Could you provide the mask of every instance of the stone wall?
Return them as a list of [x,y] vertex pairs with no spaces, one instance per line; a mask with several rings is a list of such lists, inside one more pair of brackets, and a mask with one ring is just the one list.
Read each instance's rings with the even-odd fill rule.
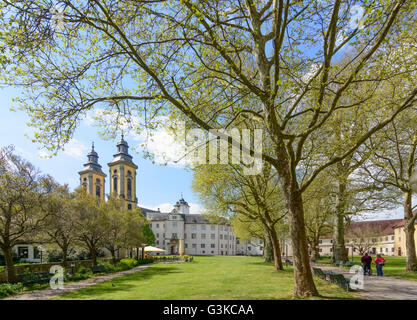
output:
[[[16,274],[20,274],[25,273],[28,268],[32,272],[49,272],[50,268],[55,265],[61,265],[62,267],[62,262],[53,262],[49,263],[35,264],[31,264],[19,265],[15,266]],[[91,267],[93,264],[92,260],[81,260],[79,261],[73,261],[67,262],[66,267],[68,272],[70,271],[72,263],[74,265],[75,273],[81,266],[86,267]],[[0,283],[6,282],[6,270],[2,271],[4,272],[0,272]],[[100,258],[99,261],[103,261],[104,260],[110,262],[112,258]]]

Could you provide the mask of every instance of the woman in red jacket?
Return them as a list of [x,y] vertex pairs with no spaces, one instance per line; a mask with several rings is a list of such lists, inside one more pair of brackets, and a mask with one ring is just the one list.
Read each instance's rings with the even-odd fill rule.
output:
[[384,259],[380,254],[377,254],[375,261],[377,272],[377,276],[383,276],[383,275],[382,266],[383,268],[385,261],[386,263],[386,259]]

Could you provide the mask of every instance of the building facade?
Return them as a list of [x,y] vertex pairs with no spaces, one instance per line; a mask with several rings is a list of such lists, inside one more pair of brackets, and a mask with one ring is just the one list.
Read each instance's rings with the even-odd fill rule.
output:
[[[351,223],[345,232],[345,247],[349,256],[356,256],[361,255],[366,252],[373,255],[379,254],[387,256],[397,256],[404,252],[405,244],[404,239],[404,235],[401,233],[403,221],[402,219],[389,219],[387,220],[382,220],[355,222]],[[319,241],[319,253],[323,256],[331,256],[333,253],[333,241],[331,237],[321,237]]]
[[151,223],[150,226],[155,236],[157,247],[166,250],[166,254],[178,254],[182,252],[188,255],[236,255],[237,240],[230,225],[225,222],[215,223],[211,222],[201,214],[189,214],[189,204],[182,198],[174,205],[174,209],[168,213],[164,213],[145,208],[141,208],[142,212]]

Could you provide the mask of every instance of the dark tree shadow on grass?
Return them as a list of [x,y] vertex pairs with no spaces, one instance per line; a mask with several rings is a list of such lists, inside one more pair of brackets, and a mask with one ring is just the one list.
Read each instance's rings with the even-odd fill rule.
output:
[[[140,285],[140,282],[148,280],[153,277],[156,276],[166,275],[174,273],[184,273],[178,267],[168,266],[170,267],[158,268],[159,267],[148,268],[139,272],[119,277],[82,289],[65,294],[61,297],[67,298],[78,299],[83,299],[83,297],[91,295],[91,296],[98,295],[105,295],[110,293],[125,292]],[[136,284],[130,284],[133,280]]]

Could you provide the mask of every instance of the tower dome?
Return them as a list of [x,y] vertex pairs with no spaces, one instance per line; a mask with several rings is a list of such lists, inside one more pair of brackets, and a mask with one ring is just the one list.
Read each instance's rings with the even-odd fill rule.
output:
[[184,199],[182,195],[181,197],[176,203],[173,207],[177,209],[177,211],[183,214],[189,214],[189,209],[190,207],[188,203]]

